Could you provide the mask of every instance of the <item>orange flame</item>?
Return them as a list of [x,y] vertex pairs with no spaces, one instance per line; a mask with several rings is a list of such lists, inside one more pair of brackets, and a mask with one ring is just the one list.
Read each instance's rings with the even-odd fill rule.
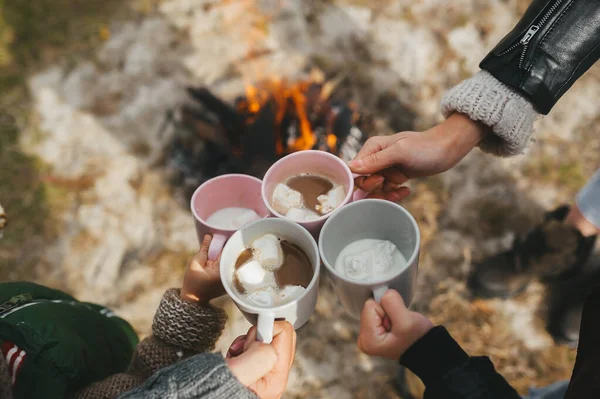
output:
[[[238,105],[239,109],[249,115],[248,121],[252,122],[254,118],[271,99],[275,107],[275,126],[274,126],[276,149],[279,154],[284,154],[283,137],[281,130],[283,121],[286,115],[293,113],[298,120],[300,130],[298,138],[292,143],[288,145],[288,151],[300,151],[314,148],[317,140],[307,113],[307,92],[311,84],[310,80],[291,84],[281,79],[273,78],[256,85],[247,85],[245,90],[246,98]],[[335,151],[337,143],[337,137],[328,129],[326,139],[327,145],[331,151]]]

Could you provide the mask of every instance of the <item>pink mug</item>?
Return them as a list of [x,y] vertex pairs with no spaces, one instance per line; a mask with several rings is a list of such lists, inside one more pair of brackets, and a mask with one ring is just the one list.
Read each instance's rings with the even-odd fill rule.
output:
[[200,243],[206,234],[212,234],[213,238],[209,250],[209,259],[215,260],[229,237],[235,233],[236,229],[222,229],[216,226],[208,224],[206,220],[214,213],[219,210],[230,207],[239,207],[252,209],[262,218],[269,217],[269,211],[262,200],[261,193],[261,180],[252,176],[240,174],[227,174],[208,180],[196,189],[191,199],[191,210],[194,217],[197,236]]
[[[281,218],[290,219],[279,213],[272,207],[271,202],[276,185],[284,182],[291,177],[303,173],[309,173],[331,178],[333,182],[343,185],[347,190],[345,198],[337,209],[349,203],[366,197],[368,193],[362,190],[354,190],[354,178],[358,176],[353,174],[344,161],[332,154],[324,151],[306,150],[290,154],[280,159],[270,167],[263,178],[262,187],[262,198],[271,215]],[[318,237],[322,227],[333,211],[316,219],[308,221],[295,221],[306,228],[313,236]]]

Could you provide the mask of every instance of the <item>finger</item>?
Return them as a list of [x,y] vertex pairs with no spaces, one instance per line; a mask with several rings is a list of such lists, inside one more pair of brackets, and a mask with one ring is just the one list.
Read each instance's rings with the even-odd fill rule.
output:
[[375,152],[360,159],[356,159],[352,161],[348,165],[352,171],[352,172],[362,174],[370,174],[375,173],[391,166],[398,162],[396,159],[397,155],[391,146],[380,151]]
[[385,183],[396,184],[398,188],[408,180],[408,176],[404,173],[398,168],[393,166],[383,170],[377,174],[382,175],[385,179]]
[[243,353],[246,340],[246,335],[242,335],[240,336],[239,336],[234,340],[230,346],[226,355],[226,358],[229,358],[238,356]]
[[208,252],[212,239],[212,235],[206,234],[203,239],[199,251],[194,255],[193,260],[191,266],[192,269],[196,269],[198,266],[203,269],[206,264],[208,257]]
[[273,370],[284,372],[289,372],[293,359],[295,351],[295,342],[294,338],[295,330],[289,322],[285,321],[277,321],[274,325],[274,336],[272,344],[278,354],[278,361]]
[[387,200],[393,202],[398,202],[409,196],[411,192],[408,187],[400,187],[399,189],[392,191],[388,192],[382,191],[376,191],[368,195],[368,198],[381,199]]
[[246,335],[247,339],[244,345],[244,351],[246,351],[252,343],[257,341],[257,328],[253,325],[248,331]]
[[390,332],[392,327],[391,322],[391,321],[387,315],[383,317],[382,324],[386,332]]
[[382,186],[386,178],[378,174],[374,174],[364,177],[359,177],[355,179],[355,184],[361,189],[368,192],[371,192]]
[[372,299],[369,299],[365,304],[361,313],[360,322],[360,330],[357,344],[360,351],[367,354],[373,354],[371,350],[376,342],[385,338],[386,332],[382,324],[385,313],[379,304]]
[[248,386],[254,383],[270,373],[277,362],[278,358],[277,352],[271,345],[255,342],[247,351],[236,357],[228,359],[226,361],[232,373],[244,386]]
[[206,263],[205,269],[210,278],[216,280],[218,279],[220,282],[220,264],[221,254],[220,252],[216,260],[207,260]]
[[368,139],[361,148],[353,160],[360,160],[373,153],[380,151],[384,149],[387,143],[387,137],[381,136],[376,136]]
[[360,333],[369,336],[376,336],[380,335],[385,332],[383,325],[383,320],[385,313],[382,307],[377,302],[372,299],[366,300],[366,302],[361,313],[360,320]]
[[405,319],[408,312],[402,297],[397,291],[390,289],[385,293],[381,299],[381,305],[386,314],[389,318],[393,327],[395,325],[400,326]]
[[292,356],[290,362],[289,368],[291,369],[295,359],[296,348],[297,340],[297,333],[295,329],[294,328],[293,335],[293,339],[292,348],[293,348],[292,352]]

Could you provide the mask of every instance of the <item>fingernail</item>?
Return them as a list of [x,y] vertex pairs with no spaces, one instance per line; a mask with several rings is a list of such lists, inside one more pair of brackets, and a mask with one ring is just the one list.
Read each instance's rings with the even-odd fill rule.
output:
[[379,176],[375,179],[376,183],[376,184],[380,184],[384,182],[385,178],[383,176]]
[[354,168],[359,169],[363,167],[364,162],[361,160],[354,160],[350,161],[349,164],[348,164],[350,168]]
[[230,349],[237,350],[242,349],[245,343],[245,340],[241,340],[232,344]]

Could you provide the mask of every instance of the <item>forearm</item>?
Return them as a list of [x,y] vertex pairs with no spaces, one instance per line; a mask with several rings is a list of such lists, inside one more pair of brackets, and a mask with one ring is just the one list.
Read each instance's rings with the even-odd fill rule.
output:
[[521,154],[526,147],[533,132],[533,124],[539,115],[528,100],[516,91],[505,85],[486,71],[482,71],[447,91],[442,101],[442,113],[447,117],[457,113],[467,116],[472,120],[488,127],[488,131],[477,144],[484,151],[500,156],[511,156]]
[[520,399],[519,395],[497,371],[487,357],[470,357],[447,332],[444,327],[438,326],[431,330],[408,349],[400,359],[400,363],[417,375],[426,386],[425,399]]

